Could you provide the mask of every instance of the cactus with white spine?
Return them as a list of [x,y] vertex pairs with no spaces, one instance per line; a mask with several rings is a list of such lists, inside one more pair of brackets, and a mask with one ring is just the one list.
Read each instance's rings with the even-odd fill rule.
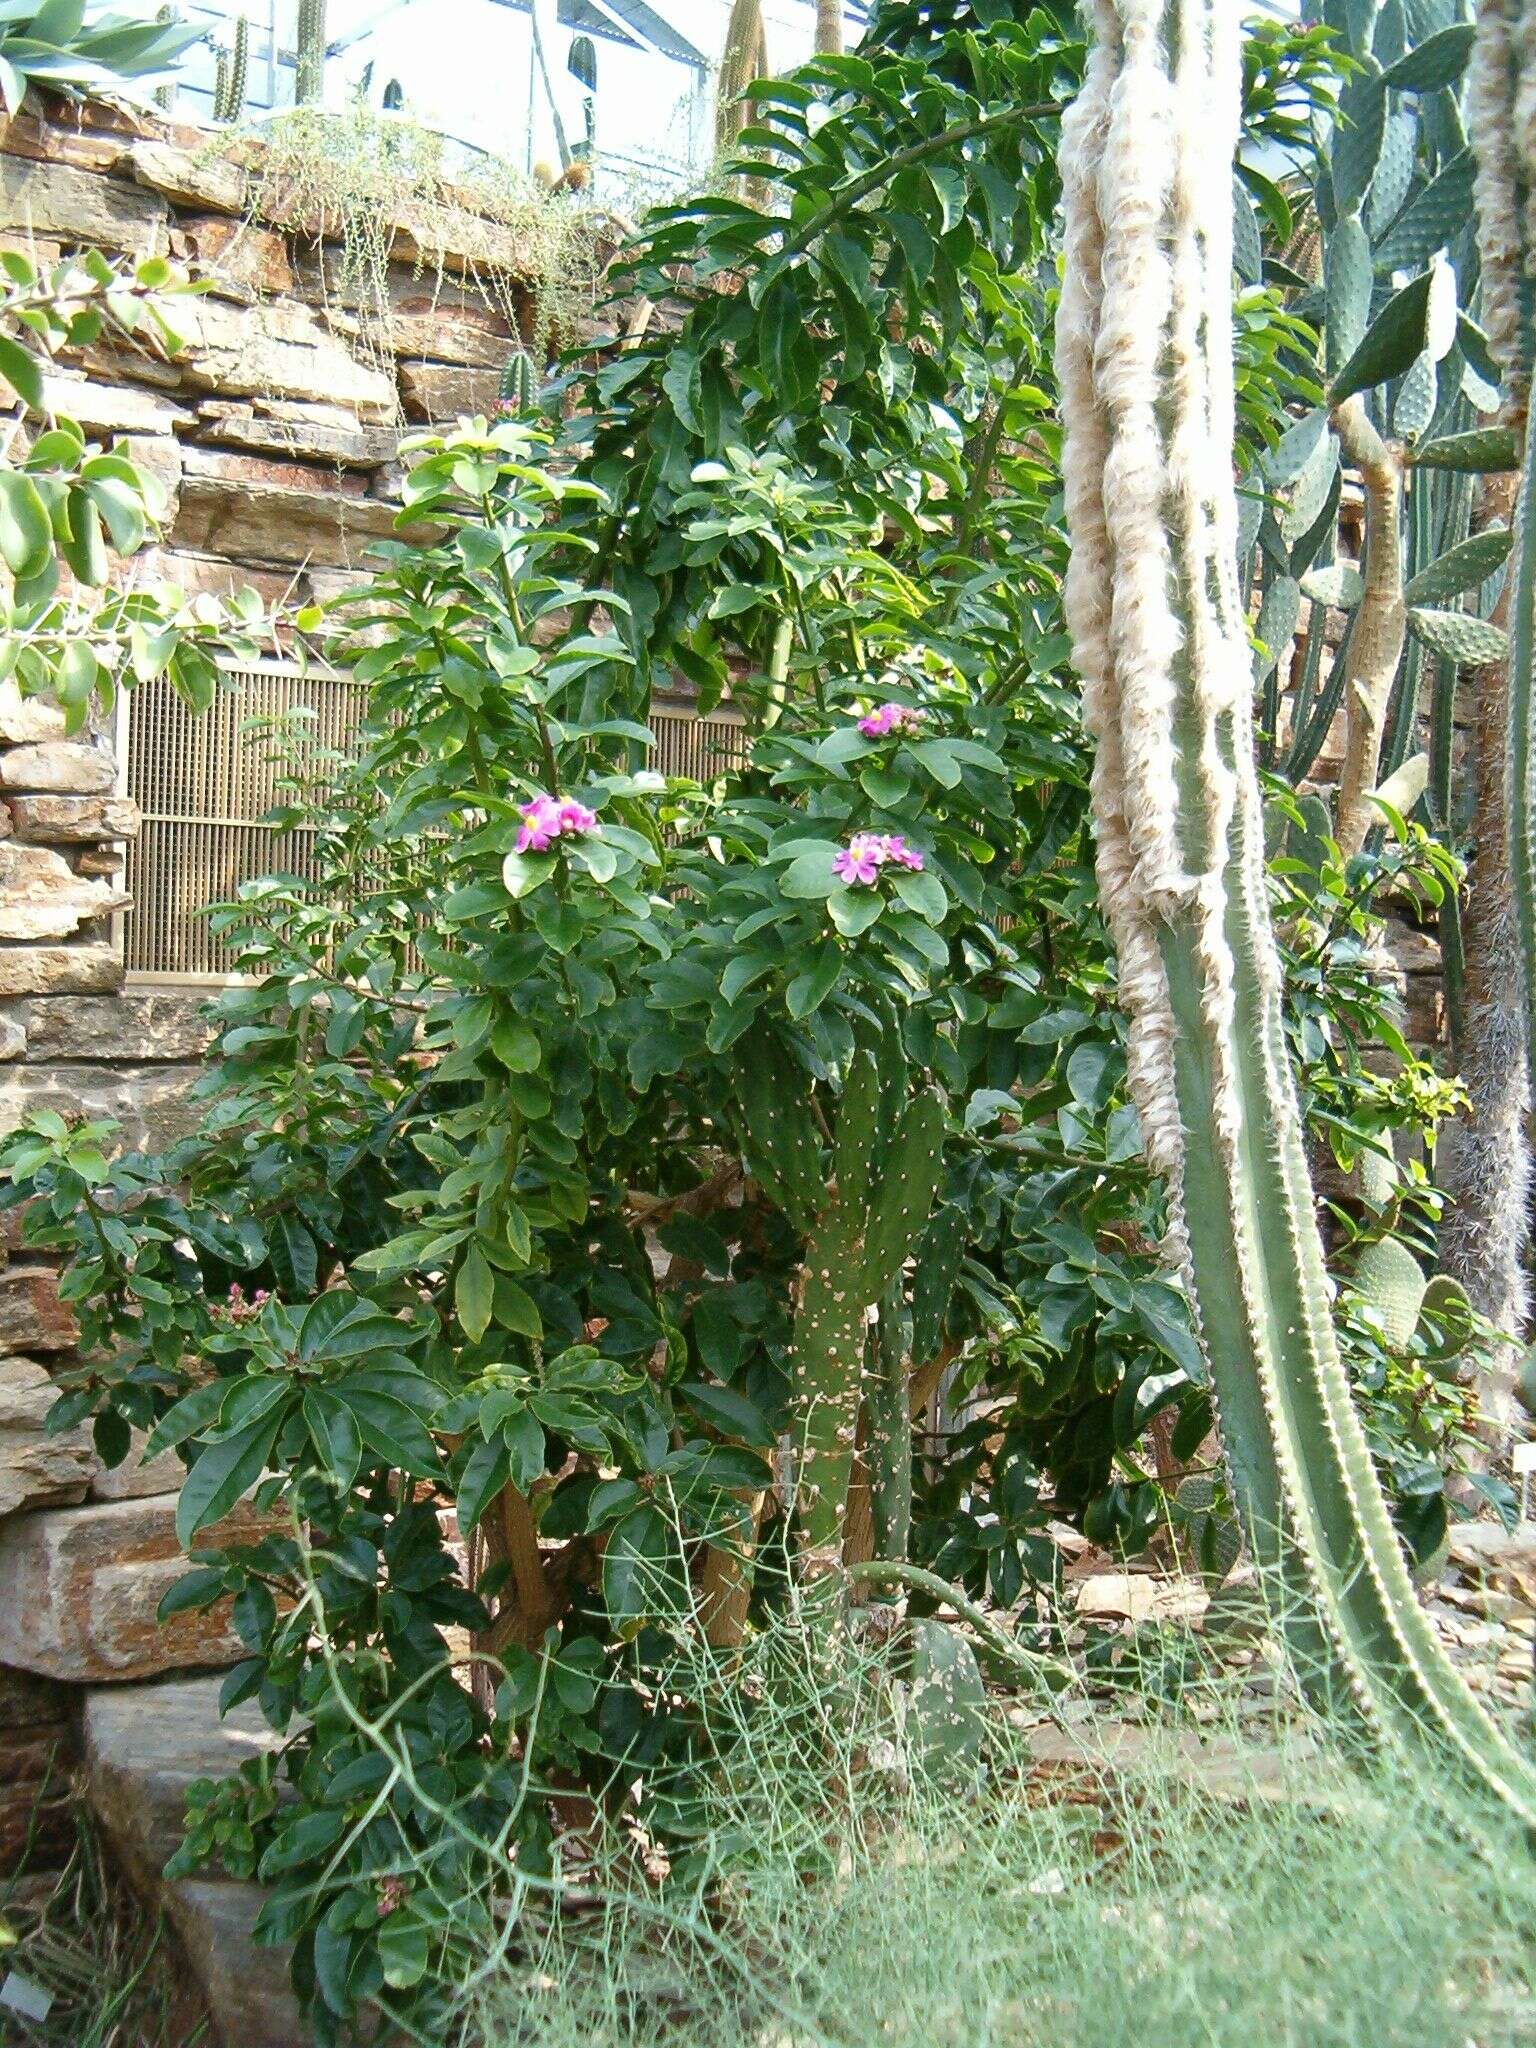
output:
[[[928,1221],[941,1175],[943,1112],[936,1094],[910,1092],[906,1061],[893,1030],[882,1037],[878,1050],[861,1043],[848,1062],[828,1173],[806,1078],[766,1033],[749,1035],[737,1068],[738,1126],[750,1168],[806,1242],[795,1291],[792,1376],[795,1417],[795,1500],[801,1535],[800,1570],[807,1581],[825,1577],[839,1567],[859,1421],[869,1309],[881,1302],[889,1316],[899,1313],[902,1271]],[[871,1444],[873,1463],[882,1472],[899,1447]],[[875,1400],[870,1426],[887,1430],[889,1403]]]
[[1476,199],[1485,327],[1505,383],[1505,417],[1524,438],[1524,457],[1515,511],[1513,556],[1508,597],[1509,655],[1505,808],[1513,902],[1525,991],[1527,1056],[1536,1072],[1536,734],[1536,448],[1527,429],[1533,371],[1536,367],[1536,262],[1529,194],[1536,171],[1536,131],[1530,97],[1536,78],[1536,6],[1529,0],[1483,0],[1478,13],[1471,93],[1472,132],[1477,158]]
[[1318,1685],[1337,1676],[1373,1733],[1387,1748],[1452,1757],[1474,1784],[1536,1822],[1536,1773],[1473,1700],[1418,1605],[1340,1360],[1282,1021],[1280,975],[1266,892],[1246,624],[1235,572],[1230,183],[1239,109],[1239,12],[1225,0],[1094,0],[1095,38],[1083,90],[1064,123],[1061,163],[1066,207],[1066,263],[1058,330],[1071,553],[1066,608],[1096,747],[1093,793],[1100,884],[1132,1025],[1130,1072],[1152,1165],[1167,1179],[1171,1226],[1211,1373],[1232,1487],[1256,1553],[1306,1596],[1289,1623],[1293,1644]]

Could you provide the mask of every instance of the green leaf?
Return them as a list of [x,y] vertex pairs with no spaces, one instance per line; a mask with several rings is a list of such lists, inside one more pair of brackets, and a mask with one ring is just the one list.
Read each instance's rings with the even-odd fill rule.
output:
[[197,1387],[173,1406],[149,1435],[144,1452],[145,1459],[152,1459],[196,1436],[216,1422],[222,1405],[234,1382],[228,1379],[218,1379]]
[[785,870],[780,884],[782,893],[787,897],[795,899],[826,898],[841,885],[833,870],[833,864],[839,849],[834,843],[818,841],[808,845],[791,861]]
[[419,1984],[426,1974],[429,1960],[429,1930],[423,1921],[407,1908],[390,1913],[379,1925],[376,1944],[385,1983],[393,1989],[408,1990]]
[[1383,309],[1337,375],[1331,394],[1334,402],[1403,374],[1426,346],[1433,275],[1427,271],[1395,294]]
[[461,1540],[467,1540],[496,1495],[509,1482],[510,1470],[506,1445],[499,1439],[476,1442],[467,1461],[457,1497],[457,1518]]
[[941,924],[949,911],[948,897],[938,877],[929,869],[914,871],[896,870],[893,877],[893,887],[897,896],[917,915],[933,926]]
[[32,411],[41,411],[43,407],[42,365],[34,355],[9,336],[0,335],[0,374]]
[[471,1341],[478,1342],[489,1328],[494,1302],[494,1277],[490,1266],[477,1245],[471,1247],[458,1270],[455,1282],[455,1305],[458,1319]]
[[193,1537],[203,1528],[222,1519],[257,1483],[266,1467],[281,1421],[281,1416],[266,1416],[247,1429],[206,1448],[189,1471],[177,1499],[175,1522],[177,1537],[184,1548],[189,1548]]
[[828,900],[828,912],[834,926],[844,937],[857,937],[870,928],[880,919],[886,907],[885,900],[873,887],[840,887]]
[[1478,588],[1502,566],[1510,550],[1512,536],[1508,528],[1494,527],[1469,537],[1411,578],[1405,587],[1404,596],[1409,605],[1433,605],[1469,590]]
[[500,1063],[513,1073],[530,1073],[537,1070],[542,1061],[542,1047],[535,1032],[519,1018],[504,1014],[494,1025],[490,1034],[491,1049]]
[[602,1573],[603,1596],[611,1621],[622,1634],[633,1634],[640,1623],[652,1617],[677,1617],[686,1611],[689,1596],[686,1572],[675,1531],[657,1508],[648,1503],[625,1516],[610,1533],[604,1555]]
[[204,1610],[224,1595],[224,1574],[222,1568],[204,1567],[192,1571],[177,1579],[161,1598],[156,1611],[158,1621],[163,1624],[179,1613]]
[[52,558],[53,530],[42,498],[31,478],[13,469],[0,468],[0,554],[16,579],[25,580],[40,574]]
[[1414,197],[1373,252],[1377,271],[1398,271],[1416,267],[1454,242],[1472,217],[1475,160],[1470,148],[1459,153]]
[[696,1381],[686,1383],[678,1390],[696,1412],[723,1432],[753,1446],[766,1447],[774,1441],[771,1427],[756,1404],[732,1387]]
[[440,1474],[440,1462],[434,1441],[417,1416],[401,1401],[384,1394],[356,1389],[344,1381],[337,1389],[337,1396],[351,1411],[366,1445],[391,1465],[419,1478],[436,1479]]
[[1426,609],[1415,606],[1408,611],[1408,629],[1423,645],[1459,665],[1478,666],[1505,660],[1508,654],[1508,636],[1501,628],[1465,613]]
[[318,1253],[313,1237],[305,1225],[292,1215],[280,1215],[272,1226],[269,1242],[270,1256],[279,1291],[290,1298],[307,1296],[315,1293],[318,1277]]
[[815,1013],[837,982],[844,957],[834,943],[828,942],[815,950],[809,966],[790,982],[786,997],[790,1015],[798,1020]]

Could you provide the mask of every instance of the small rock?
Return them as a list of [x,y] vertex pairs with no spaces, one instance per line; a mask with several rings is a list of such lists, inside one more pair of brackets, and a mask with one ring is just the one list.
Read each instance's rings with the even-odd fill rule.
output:
[[81,993],[107,993],[120,986],[123,976],[122,956],[115,946],[106,943],[77,946],[45,947],[0,947],[0,997]]
[[128,907],[132,899],[106,882],[78,876],[61,855],[45,847],[10,841],[0,842],[0,939],[32,941],[70,937],[80,926]]
[[17,795],[9,800],[16,836],[28,842],[48,844],[90,844],[136,837],[143,823],[139,805],[130,798],[113,796]]

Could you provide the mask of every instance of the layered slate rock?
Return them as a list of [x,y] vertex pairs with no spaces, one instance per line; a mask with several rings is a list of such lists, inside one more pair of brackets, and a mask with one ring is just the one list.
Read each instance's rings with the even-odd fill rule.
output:
[[[180,1613],[161,1625],[156,1612],[161,1597],[189,1568],[174,1528],[175,1500],[172,1496],[110,1502],[17,1515],[0,1525],[0,1663],[76,1684],[124,1683],[171,1671],[225,1667],[245,1653],[229,1625],[225,1602],[203,1613]],[[251,1537],[261,1525],[239,1510],[201,1539],[210,1547]]]
[[46,1419],[56,1400],[58,1391],[45,1365],[25,1357],[0,1358],[0,1518],[38,1507],[83,1502],[98,1464],[89,1431],[83,1427],[53,1436],[46,1431]]
[[163,1867],[182,1839],[187,1786],[199,1778],[222,1778],[278,1741],[250,1703],[219,1721],[217,1679],[114,1688],[89,1695],[83,1717],[84,1778],[88,1798],[110,1844],[151,1907],[163,1908],[205,1996],[221,2048],[302,2048],[310,2039],[288,1986],[287,1951],[257,1947],[251,1935],[263,1894],[253,1885],[223,1880],[217,1868],[190,1880],[166,1881]]

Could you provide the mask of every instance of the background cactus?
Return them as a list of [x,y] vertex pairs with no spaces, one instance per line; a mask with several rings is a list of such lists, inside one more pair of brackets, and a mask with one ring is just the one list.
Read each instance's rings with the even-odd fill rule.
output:
[[238,121],[244,107],[248,75],[250,28],[248,18],[242,14],[236,17],[232,48],[217,51],[213,111],[215,121],[228,124]]
[[299,0],[297,21],[295,98],[298,105],[319,104],[323,98],[326,48],[326,0]]
[[864,1360],[871,1308],[881,1307],[872,1342],[879,1361],[866,1422],[866,1455],[876,1478],[876,1536],[902,1542],[901,1487],[910,1484],[910,1420],[900,1420],[907,1395],[908,1353],[902,1338],[902,1272],[929,1220],[941,1173],[943,1112],[936,1094],[915,1091],[895,1028],[856,1048],[848,1063],[828,1167],[806,1078],[774,1038],[752,1034],[737,1067],[738,1121],[743,1150],[756,1176],[806,1242],[795,1293],[792,1379],[795,1414],[795,1505],[802,1538],[801,1572],[808,1580],[824,1576],[840,1563],[864,1386]]
[[[1427,1743],[1529,1822],[1536,1818],[1536,1774],[1476,1705],[1418,1607],[1341,1364],[1282,1026],[1279,966],[1270,922],[1251,717],[1251,664],[1236,562],[1231,329],[1232,209],[1226,202],[1238,132],[1238,17],[1222,0],[1098,0],[1085,86],[1063,125],[1066,262],[1058,328],[1071,551],[1066,607],[1096,750],[1093,789],[1101,896],[1117,942],[1122,996],[1132,1020],[1130,1071],[1151,1162],[1168,1178],[1171,1225],[1211,1373],[1232,1489],[1256,1553],[1307,1594],[1288,1626],[1305,1677],[1330,1691],[1335,1677],[1380,1740],[1416,1755]],[[1335,397],[1372,381],[1346,364]]]
[[717,154],[724,155],[733,149],[740,134],[753,118],[753,108],[743,96],[750,83],[767,72],[766,39],[761,0],[733,0],[717,81],[715,126]]

